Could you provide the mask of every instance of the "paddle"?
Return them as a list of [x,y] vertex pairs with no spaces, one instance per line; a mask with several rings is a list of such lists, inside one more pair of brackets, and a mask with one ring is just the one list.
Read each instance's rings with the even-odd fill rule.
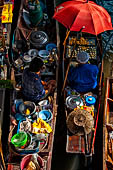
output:
[[0,125],[0,156],[4,169],[5,170],[6,170],[5,161],[4,160],[2,147],[2,143],[1,138],[2,134],[1,123]]
[[[77,41],[79,37],[79,35],[81,32],[85,27],[84,25],[77,34],[76,42],[75,43],[71,52],[71,54],[67,68],[65,77],[63,86],[62,91],[63,92],[65,87],[68,74],[71,61],[73,57],[74,51],[75,53],[75,49],[77,42]],[[66,41],[68,37],[70,32],[68,32],[66,36],[66,39],[63,41],[65,41],[64,45],[65,43],[66,45]]]

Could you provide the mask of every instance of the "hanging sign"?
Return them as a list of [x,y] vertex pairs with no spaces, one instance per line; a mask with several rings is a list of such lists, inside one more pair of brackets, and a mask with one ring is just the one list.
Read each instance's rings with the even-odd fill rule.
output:
[[4,4],[2,12],[2,23],[12,23],[13,14],[12,11],[12,7],[13,7],[12,3],[6,3],[8,4]]

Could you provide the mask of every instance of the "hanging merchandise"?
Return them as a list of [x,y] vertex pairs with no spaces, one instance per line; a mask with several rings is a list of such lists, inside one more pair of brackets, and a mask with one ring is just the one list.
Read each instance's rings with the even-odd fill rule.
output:
[[33,26],[37,26],[41,21],[43,18],[43,12],[39,1],[35,2],[36,1],[30,2],[32,1],[28,2],[29,13],[30,19],[30,20]]
[[44,13],[48,11],[47,10],[46,1],[45,0],[43,1],[44,0],[39,0],[40,4],[41,7]]
[[49,39],[47,34],[45,32],[41,31],[33,31],[30,36],[30,41],[31,45],[35,48],[39,48],[37,49],[44,47],[47,43]]
[[23,23],[23,25],[26,24],[26,25],[30,30],[32,26],[30,19],[29,12],[27,10],[23,9],[22,14],[23,19],[25,23]]

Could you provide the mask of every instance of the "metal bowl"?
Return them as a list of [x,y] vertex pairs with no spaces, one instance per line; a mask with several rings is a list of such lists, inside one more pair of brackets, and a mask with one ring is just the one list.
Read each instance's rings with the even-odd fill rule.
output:
[[34,49],[30,49],[28,52],[28,55],[31,56],[32,56],[32,60],[34,56],[35,57],[39,56],[38,55],[38,50]]
[[39,56],[43,59],[48,59],[48,58],[50,54],[50,52],[46,50],[40,50],[38,54],[39,54]]
[[[31,116],[36,112],[36,106],[34,102],[28,101],[24,101],[26,102],[22,102],[19,106],[19,111],[22,115],[26,117]],[[29,109],[30,113],[28,114],[26,114],[26,110]]]

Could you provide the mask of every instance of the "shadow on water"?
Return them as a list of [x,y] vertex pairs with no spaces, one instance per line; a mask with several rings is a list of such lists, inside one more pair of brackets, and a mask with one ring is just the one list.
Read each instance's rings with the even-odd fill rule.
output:
[[67,154],[63,155],[65,154],[61,155],[63,154],[59,155],[58,154],[57,159],[54,160],[54,165],[52,166],[52,170],[82,170],[86,169],[84,167],[84,155],[80,154],[81,155],[75,154]]

